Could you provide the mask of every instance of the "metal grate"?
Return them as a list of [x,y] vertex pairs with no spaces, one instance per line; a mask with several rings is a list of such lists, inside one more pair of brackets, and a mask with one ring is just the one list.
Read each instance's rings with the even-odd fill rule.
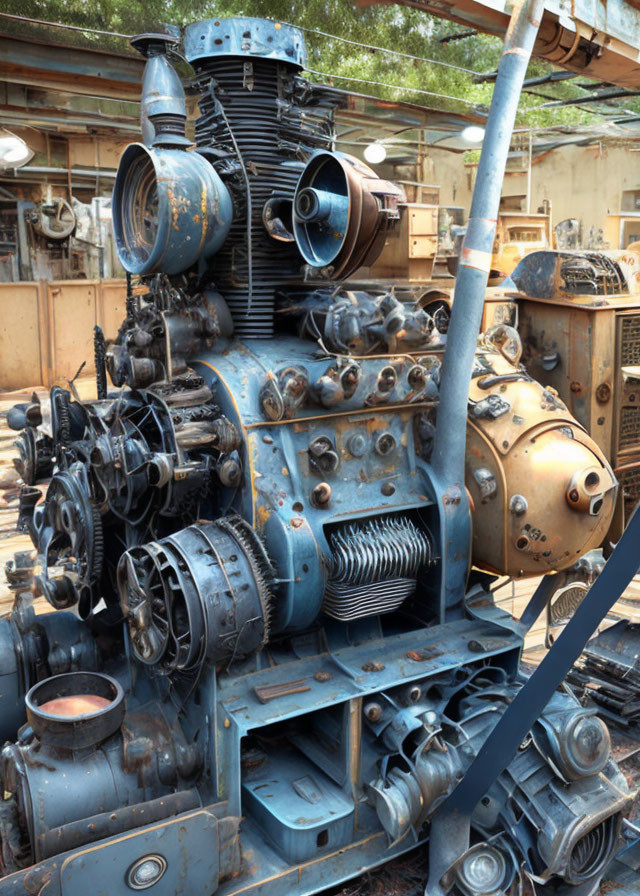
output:
[[627,520],[637,504],[640,500],[640,466],[633,469],[622,472],[617,475],[623,492],[625,512],[625,516]]
[[619,439],[619,451],[631,449],[640,450],[640,406],[626,406],[621,409]]
[[640,315],[630,315],[622,318],[621,351],[621,366],[627,366],[640,365]]

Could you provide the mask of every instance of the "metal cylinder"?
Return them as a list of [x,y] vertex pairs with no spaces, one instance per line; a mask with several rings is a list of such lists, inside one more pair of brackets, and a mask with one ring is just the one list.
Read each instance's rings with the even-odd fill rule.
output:
[[466,431],[467,407],[471,376],[482,315],[505,167],[522,86],[544,6],[541,0],[525,0],[522,6],[515,8],[506,37],[492,100],[472,201],[469,220],[460,258],[441,377],[439,406],[432,462],[441,493],[456,492],[444,507],[447,528],[461,527],[457,538],[449,542],[443,600],[445,607],[459,605],[464,590],[470,554],[469,502],[464,487],[466,440],[462,434]]
[[402,189],[387,181],[378,178],[374,171],[354,157],[340,153],[320,151],[313,155],[305,167],[297,186],[294,200],[293,229],[298,248],[307,264],[320,268],[330,267],[332,278],[344,278],[362,266],[373,264],[384,247],[386,236],[399,220],[398,203],[405,199]]
[[121,158],[113,194],[113,224],[120,263],[129,273],[147,275],[161,270],[168,274],[181,273],[199,261],[203,266],[220,247],[228,234],[233,215],[231,199],[227,189],[210,163],[196,152],[168,148],[150,149],[142,144],[131,144]]
[[265,559],[257,537],[246,524],[231,518],[212,523],[190,526],[162,540],[131,548],[121,556],[118,571],[118,583],[122,610],[127,620],[134,653],[139,660],[148,665],[160,663],[167,669],[196,669],[206,660],[216,663],[253,652],[267,641],[269,629],[270,596],[263,574]]
[[331,118],[336,99],[317,87],[312,92],[298,74],[305,61],[305,40],[298,28],[244,17],[198,22],[185,29],[185,55],[196,71],[200,116],[196,123],[196,141],[200,150],[215,159],[224,154],[226,168],[221,164],[220,171],[223,177],[230,163],[236,173],[232,185],[236,212],[228,241],[216,258],[216,283],[227,299],[234,321],[236,335],[242,338],[272,338],[276,290],[285,282],[299,280],[302,260],[294,242],[273,238],[265,227],[263,216],[268,203],[276,196],[281,203],[291,201],[304,164],[301,160],[317,149],[331,146]]

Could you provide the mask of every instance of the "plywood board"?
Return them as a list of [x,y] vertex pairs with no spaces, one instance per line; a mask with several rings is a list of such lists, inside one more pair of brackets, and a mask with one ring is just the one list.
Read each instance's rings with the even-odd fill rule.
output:
[[30,282],[3,284],[0,293],[0,391],[7,391],[38,384],[42,380],[38,296],[38,284]]

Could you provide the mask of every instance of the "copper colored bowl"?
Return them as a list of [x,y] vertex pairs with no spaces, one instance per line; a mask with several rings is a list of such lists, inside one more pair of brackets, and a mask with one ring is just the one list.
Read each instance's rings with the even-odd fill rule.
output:
[[105,740],[118,730],[124,716],[124,691],[116,680],[104,674],[89,672],[74,672],[51,677],[40,682],[30,689],[25,698],[27,718],[36,736],[41,742],[65,749],[81,749],[95,745]]

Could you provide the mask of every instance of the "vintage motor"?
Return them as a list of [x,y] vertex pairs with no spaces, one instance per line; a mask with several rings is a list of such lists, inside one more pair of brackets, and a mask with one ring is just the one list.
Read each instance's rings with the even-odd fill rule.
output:
[[[501,871],[489,892],[508,891],[519,874],[523,855],[536,855],[530,877],[542,885],[556,875],[575,886],[593,878],[612,856],[622,820],[631,800],[622,777],[611,760],[609,731],[593,710],[583,709],[571,695],[557,693],[532,731],[530,739],[487,794],[475,812],[474,826],[484,843],[472,849],[471,856],[483,847]],[[398,695],[385,695],[383,712],[370,724],[372,732],[391,750],[383,775],[366,786],[368,797],[389,836],[397,841],[413,827],[424,824],[470,763],[514,693],[511,686],[487,683],[487,687],[461,700],[457,719],[451,719],[434,703],[419,696],[409,711],[398,704]],[[455,868],[456,885],[464,892],[478,893],[469,856],[462,857]],[[537,781],[534,790],[526,786],[533,777]],[[609,813],[615,802],[619,812]]]
[[[385,284],[364,289],[344,279],[374,261],[398,221],[403,192],[359,162],[333,151],[333,114],[343,94],[304,80],[305,44],[300,30],[275,22],[236,17],[188,25],[182,43],[200,108],[193,145],[186,136],[185,92],[170,62],[179,38],[173,31],[139,36],[132,42],[147,58],[142,95],[142,142],[124,150],[114,189],[114,229],[121,262],[130,276],[125,319],[113,343],[95,333],[98,400],[79,403],[64,390],[52,390],[50,416],[25,407],[14,415],[29,481],[51,467],[52,481],[43,500],[33,484],[22,494],[21,521],[34,542],[33,566],[22,565],[15,609],[4,630],[2,782],[0,895],[21,892],[81,896],[107,881],[111,896],[149,888],[155,895],[317,893],[427,841],[434,812],[464,774],[518,690],[522,631],[492,604],[491,572],[528,576],[567,567],[604,539],[613,510],[616,481],[604,457],[554,393],[532,380],[520,365],[517,334],[492,333],[478,344],[466,420],[467,479],[444,491],[432,465],[434,436],[447,421],[439,413],[448,318]],[[538,894],[595,893],[615,850],[631,795],[612,761],[607,729],[565,693],[556,696],[473,817],[471,850],[460,855],[448,889],[462,896],[521,892],[523,882],[535,880]],[[33,596],[44,596],[58,613],[38,618],[36,638],[19,628]],[[451,593],[451,550],[468,577]],[[454,526],[451,508],[466,514]]]

